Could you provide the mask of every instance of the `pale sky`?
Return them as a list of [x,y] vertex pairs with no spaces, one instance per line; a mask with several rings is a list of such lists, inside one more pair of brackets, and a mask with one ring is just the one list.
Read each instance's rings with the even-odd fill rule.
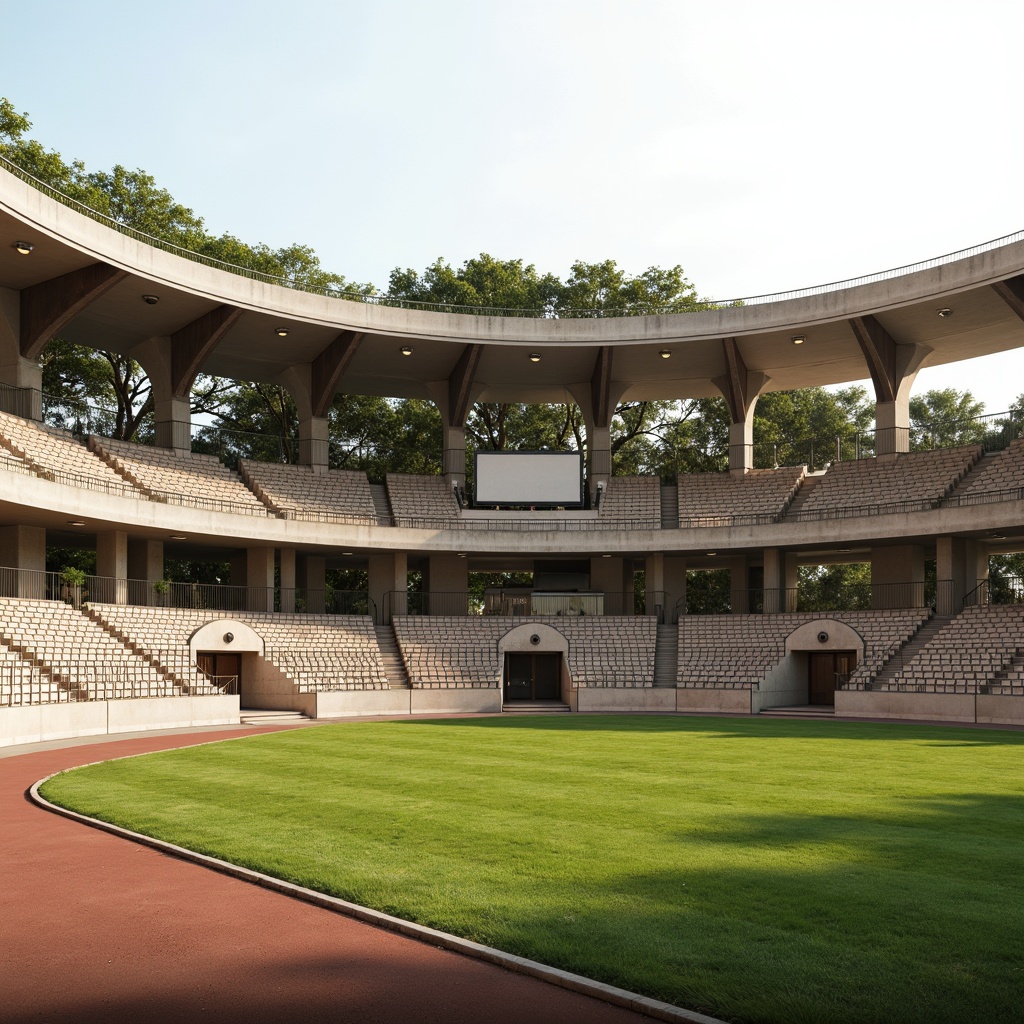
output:
[[[620,0],[459,0],[291,1],[164,0],[157,4],[110,0],[99,8],[59,0],[1,1],[5,41],[0,92],[32,117],[34,138],[91,168],[142,167],[218,232],[226,230],[251,243],[312,245],[327,269],[385,288],[393,266],[422,268],[440,255],[455,265],[482,252],[566,276],[572,261],[614,259],[629,272],[680,263],[702,296],[723,299],[796,288],[865,274],[969,247],[1024,227],[1019,188],[1024,141],[1017,127],[1024,6],[1016,0],[867,0],[861,3]],[[920,373],[916,389],[967,387],[995,413],[1024,391],[1024,351]]]

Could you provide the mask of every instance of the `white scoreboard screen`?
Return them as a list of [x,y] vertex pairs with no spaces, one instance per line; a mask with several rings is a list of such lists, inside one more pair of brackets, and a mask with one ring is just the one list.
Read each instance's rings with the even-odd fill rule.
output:
[[499,505],[580,507],[583,503],[583,457],[581,452],[511,452],[497,451],[493,452],[477,452],[475,456],[475,501],[477,505]]

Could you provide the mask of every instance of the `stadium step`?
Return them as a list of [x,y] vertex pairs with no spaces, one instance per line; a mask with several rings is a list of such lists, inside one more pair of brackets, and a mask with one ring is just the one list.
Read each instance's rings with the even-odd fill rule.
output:
[[369,484],[370,491],[374,506],[375,512],[379,522],[390,523],[392,518],[392,512],[385,484]]
[[794,513],[799,510],[813,492],[824,475],[824,471],[814,474],[809,474],[804,477],[796,494],[793,500],[786,509],[786,514]]
[[288,724],[309,721],[308,716],[298,711],[275,709],[260,709],[242,708],[240,712],[240,723],[244,725],[255,725]]
[[411,686],[392,625],[375,625],[374,628],[384,670],[390,689],[410,689]]
[[503,703],[502,708],[503,713],[525,714],[571,713],[570,705],[560,701],[513,701]]
[[653,686],[658,687],[668,687],[675,688],[677,684],[678,646],[678,627],[674,625],[658,625],[657,630]]
[[905,668],[909,667],[916,657],[931,641],[938,633],[952,621],[951,616],[931,616],[910,639],[885,662],[879,671],[871,681],[872,689],[897,679]]
[[679,529],[678,485],[662,485],[661,490],[661,529]]
[[796,705],[794,706],[783,706],[764,709],[759,712],[760,716],[786,718],[815,718],[825,716],[833,716],[835,712],[834,705]]

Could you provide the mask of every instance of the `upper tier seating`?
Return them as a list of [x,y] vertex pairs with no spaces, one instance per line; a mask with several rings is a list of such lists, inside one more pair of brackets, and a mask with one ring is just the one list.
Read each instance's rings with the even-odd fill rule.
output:
[[653,685],[657,619],[650,617],[581,616],[548,617],[403,616],[394,619],[395,632],[411,685],[415,688],[488,687],[497,686],[503,673],[497,646],[502,636],[516,626],[527,623],[545,622],[563,634],[569,644],[568,662],[571,678],[576,686],[601,687],[647,687]]
[[805,466],[776,469],[751,470],[741,477],[733,477],[729,472],[692,474],[679,474],[678,482],[679,523],[681,527],[731,525],[735,517],[763,516],[773,520],[785,511],[792,500],[806,472]]
[[96,700],[112,698],[165,696],[179,696],[188,682],[196,684],[187,688],[193,692],[205,690],[198,678],[182,679],[151,663],[76,609],[62,602],[0,597],[0,640],[6,647],[22,656],[62,689],[74,693],[75,698]]
[[388,684],[372,624],[369,616],[292,614],[245,612],[219,612],[201,609],[184,609],[106,604],[92,604],[89,612],[138,649],[171,653],[179,660],[189,660],[189,637],[200,626],[217,619],[228,618],[246,623],[264,640],[265,659],[289,677],[301,692],[342,689],[388,689]]
[[60,478],[59,474],[69,474],[73,477],[82,478],[81,486],[97,486],[108,492],[136,498],[145,497],[140,491],[87,449],[71,433],[45,427],[40,424],[4,413],[0,413],[0,444],[17,456],[37,474],[46,478]]
[[1014,605],[968,606],[930,639],[927,645],[885,685],[879,688],[900,691],[938,693],[1001,693],[1002,676],[1013,669],[1015,656],[1024,650],[1024,606]]
[[985,502],[987,495],[1014,490],[1024,489],[1024,438],[1018,438],[1010,443],[1003,451],[984,457],[964,480],[953,496],[953,500],[958,503]]
[[855,511],[861,508],[906,502],[928,507],[936,506],[980,458],[982,451],[981,445],[901,454],[894,457],[862,459],[832,464],[796,514],[801,519],[845,511]]
[[655,476],[637,476],[611,477],[604,490],[598,509],[600,518],[620,522],[626,527],[634,529],[658,529],[661,525],[661,492],[660,479]]
[[348,521],[355,519],[369,523],[377,522],[370,486],[366,475],[363,471],[341,470],[319,471],[306,466],[266,463],[244,460],[239,463],[239,471],[244,481],[271,509],[297,519],[319,520],[334,517]]
[[785,656],[785,642],[790,633],[804,623],[827,618],[844,622],[857,631],[865,641],[864,655],[849,679],[852,686],[859,687],[876,675],[888,659],[916,632],[929,616],[928,610],[875,610],[828,613],[789,613],[773,615],[737,614],[680,617],[678,625],[679,647],[677,685],[686,687],[753,689]]
[[247,515],[268,516],[268,508],[245,486],[240,477],[222,464],[217,457],[170,449],[153,447],[112,440],[91,435],[88,446],[112,468],[147,494],[167,501],[169,496],[180,497],[182,504]]
[[459,509],[453,494],[442,476],[399,474],[388,473],[386,477],[387,491],[395,519],[456,519],[459,514]]

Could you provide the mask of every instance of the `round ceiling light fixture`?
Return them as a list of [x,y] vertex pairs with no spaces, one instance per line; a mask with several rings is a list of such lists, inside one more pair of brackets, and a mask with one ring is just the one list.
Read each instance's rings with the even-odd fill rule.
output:
[[285,327],[277,327],[274,332],[278,337],[283,338],[287,337],[289,334],[289,329]]
[[791,342],[795,345],[802,345],[806,340],[806,336],[802,335],[791,336]]
[[541,354],[536,352],[532,352],[529,356],[529,360],[533,363],[538,363],[541,359]]
[[659,354],[662,359],[668,359],[671,357],[672,353],[670,349],[665,348],[665,349],[660,350]]
[[155,295],[151,294],[142,294],[142,299],[146,304],[153,305],[157,304],[159,301],[159,297]]
[[400,351],[403,356],[411,356],[413,353],[413,347],[406,345],[401,347]]
[[948,307],[944,307],[937,310],[937,315],[941,318],[945,318],[951,316],[953,311]]
[[20,255],[28,255],[33,251],[34,247],[32,243],[25,241],[17,241],[12,245]]
[[187,535],[174,534],[176,535],[169,535],[169,539],[173,541],[183,541],[187,539]]

